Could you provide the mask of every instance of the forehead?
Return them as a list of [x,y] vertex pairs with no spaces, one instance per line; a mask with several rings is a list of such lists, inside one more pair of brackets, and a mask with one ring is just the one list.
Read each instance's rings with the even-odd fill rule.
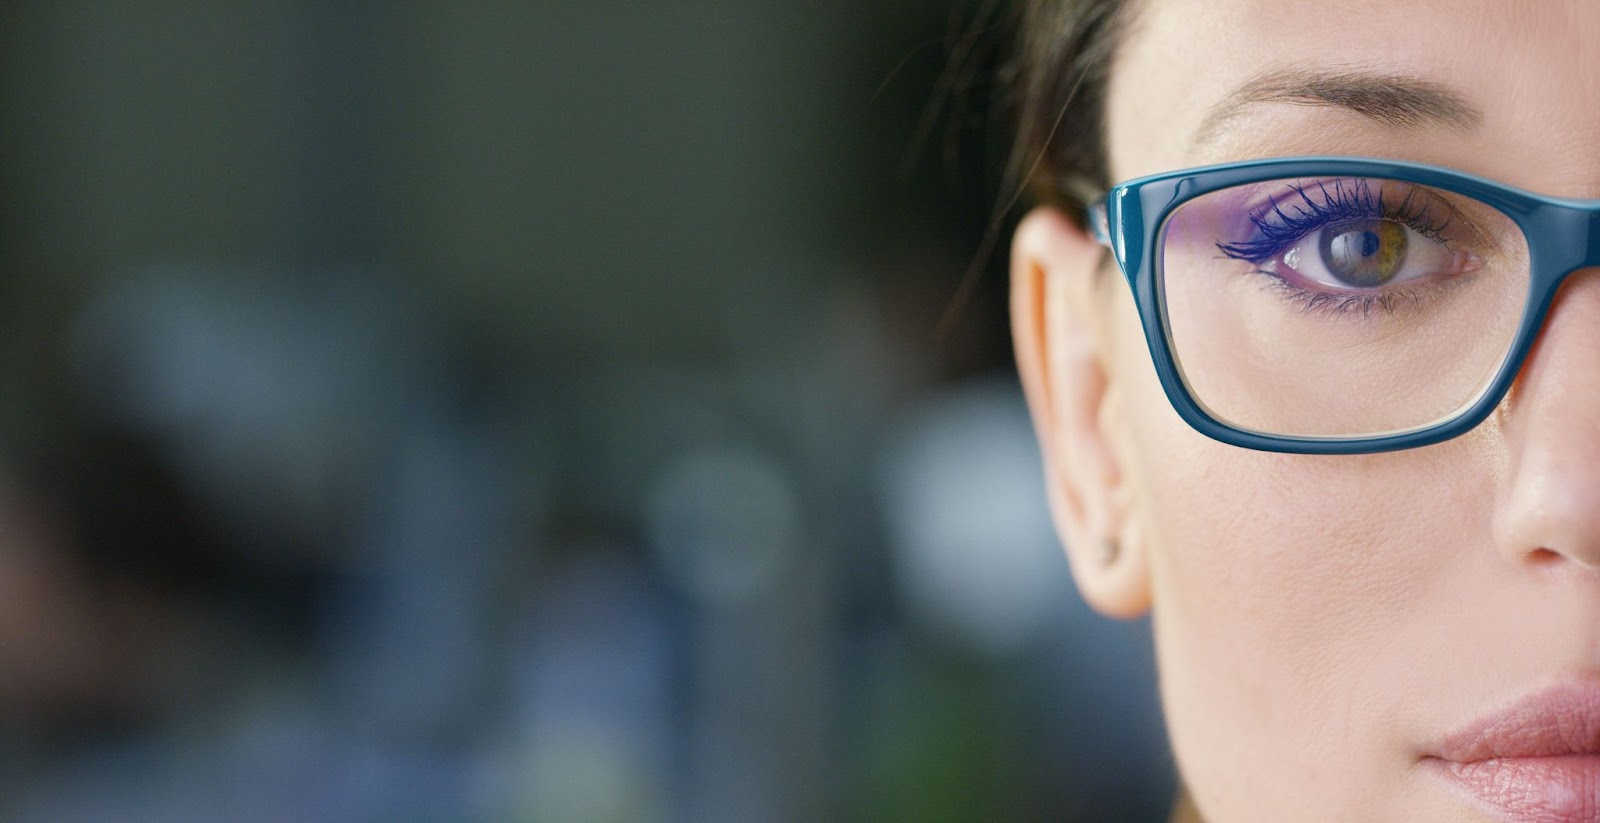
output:
[[[1578,0],[1512,3],[1501,0],[1440,0],[1285,2],[1278,0],[1133,0],[1136,8],[1112,71],[1106,124],[1113,178],[1122,179],[1201,164],[1259,157],[1322,153],[1391,156],[1465,168],[1536,189],[1575,196],[1600,196],[1600,97],[1600,3]],[[1196,132],[1240,86],[1286,72],[1353,71],[1412,77],[1457,91],[1484,115],[1470,131],[1425,127],[1398,129],[1344,109],[1287,102],[1251,103],[1209,139],[1195,142]]]

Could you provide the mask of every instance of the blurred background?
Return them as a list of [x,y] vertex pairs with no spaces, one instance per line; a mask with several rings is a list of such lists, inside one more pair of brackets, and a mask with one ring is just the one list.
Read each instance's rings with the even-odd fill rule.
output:
[[160,0],[9,0],[0,9],[0,813],[5,821],[1129,821],[1165,819],[1173,781],[1158,714],[1147,624],[1104,621],[1079,601],[1044,508],[1038,459],[1009,359],[1004,296],[1005,242],[984,243],[1001,191],[1006,125],[989,104],[1010,5],[906,0],[775,2]]

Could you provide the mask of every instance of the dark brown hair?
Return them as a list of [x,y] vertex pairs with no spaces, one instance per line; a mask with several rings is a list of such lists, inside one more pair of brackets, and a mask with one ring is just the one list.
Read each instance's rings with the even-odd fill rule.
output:
[[1024,0],[1014,55],[1001,84],[1011,92],[1017,127],[1008,175],[1019,198],[1026,192],[1037,204],[1055,206],[1081,223],[1086,205],[1110,186],[1104,134],[1104,111],[1110,66],[1131,0]]
[[[1036,204],[1056,207],[1082,226],[1087,205],[1106,191],[1110,184],[1104,136],[1104,106],[1111,62],[1129,11],[1138,0],[1015,0],[1015,44],[995,75],[994,112],[1006,114],[1016,128],[1004,180],[982,242],[938,325],[940,337],[949,336],[1018,204],[1030,199]],[[967,88],[975,41],[981,39],[1000,0],[982,4],[968,36],[951,45],[950,64],[942,84],[948,89]]]

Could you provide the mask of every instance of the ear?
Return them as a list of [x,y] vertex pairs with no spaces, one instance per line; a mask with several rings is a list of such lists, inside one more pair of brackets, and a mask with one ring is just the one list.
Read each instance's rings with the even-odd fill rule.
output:
[[1045,476],[1051,511],[1080,591],[1090,605],[1108,616],[1132,619],[1150,608],[1148,548],[1129,511],[1126,467],[1111,426],[1120,425],[1115,375],[1111,370],[1112,338],[1106,288],[1117,286],[1113,271],[1098,271],[1110,262],[1104,248],[1055,209],[1037,208],[1021,222],[1014,238],[1011,265],[1011,312],[1015,349],[1020,376],[1044,456]]

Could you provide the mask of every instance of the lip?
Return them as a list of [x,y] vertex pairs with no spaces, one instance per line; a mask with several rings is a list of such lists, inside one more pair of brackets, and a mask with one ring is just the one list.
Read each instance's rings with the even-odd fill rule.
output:
[[1498,810],[1510,819],[1535,823],[1571,823],[1600,820],[1600,678],[1564,681],[1533,693],[1466,724],[1445,737],[1430,757],[1451,780],[1489,809]]

